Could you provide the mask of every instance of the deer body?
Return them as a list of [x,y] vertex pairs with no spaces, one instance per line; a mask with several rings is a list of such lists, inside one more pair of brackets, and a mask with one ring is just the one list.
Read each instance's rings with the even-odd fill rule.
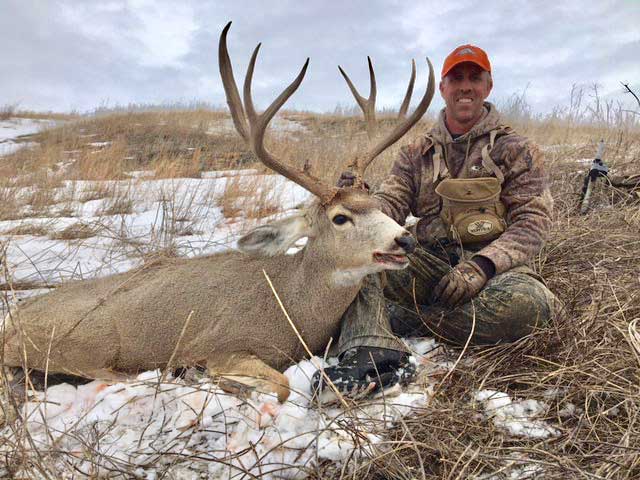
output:
[[[93,378],[111,378],[117,374],[159,368],[197,365],[206,366],[213,375],[240,374],[270,376],[272,384],[286,384],[286,380],[277,370],[305,356],[305,350],[282,311],[263,273],[267,274],[304,341],[312,352],[322,354],[330,338],[337,336],[342,314],[353,300],[365,275],[391,268],[405,268],[406,254],[415,243],[407,231],[381,212],[366,191],[351,189],[340,193],[332,204],[323,207],[317,201],[304,213],[257,228],[239,240],[239,246],[248,253],[236,251],[189,259],[162,259],[129,272],[92,280],[71,282],[50,293],[27,301],[5,319],[4,361],[7,366],[20,366]],[[287,250],[298,238],[309,236],[308,244],[295,255],[285,255]],[[237,361],[251,359],[249,366],[237,372]],[[339,226],[330,220],[340,216],[351,219]],[[285,395],[276,385],[266,389]]]
[[[72,282],[51,293],[29,301],[11,316],[6,326],[5,364],[21,366],[24,343],[29,367],[45,370],[48,345],[51,344],[48,370],[88,376],[103,369],[126,372],[165,367],[175,349],[172,366],[203,365],[216,352],[249,352],[277,370],[304,356],[304,350],[280,308],[262,272],[266,271],[300,333],[312,352],[322,352],[329,338],[337,333],[340,317],[358,291],[358,284],[346,286],[333,284],[324,259],[304,250],[294,255],[265,258],[253,258],[239,252],[220,254],[191,259],[168,259],[125,273],[88,281]],[[191,313],[191,317],[180,342],[181,331]]]

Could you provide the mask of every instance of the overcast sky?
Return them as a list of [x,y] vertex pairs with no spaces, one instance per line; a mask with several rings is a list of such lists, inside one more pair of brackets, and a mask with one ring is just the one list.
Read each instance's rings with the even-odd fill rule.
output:
[[[398,107],[409,79],[411,58],[418,63],[417,98],[424,90],[427,69],[424,56],[432,58],[438,76],[444,57],[459,44],[473,43],[487,50],[493,67],[494,89],[489,100],[498,101],[526,89],[528,102],[539,112],[549,112],[553,106],[567,104],[572,84],[599,84],[603,97],[630,101],[619,82],[630,82],[636,90],[640,83],[640,0],[592,1],[470,1],[278,0],[260,1],[226,0],[193,1],[123,0],[0,0],[0,105],[18,103],[22,109],[65,111],[137,103],[165,103],[203,101],[219,105],[225,104],[217,66],[217,41],[222,28],[230,20],[229,48],[237,80],[241,83],[251,51],[257,42],[263,43],[255,75],[254,97],[258,106],[266,106],[296,74],[307,56],[312,58],[306,79],[287,106],[318,111],[332,111],[338,105],[351,106],[354,102],[336,67],[342,64],[363,94],[368,94],[367,54],[372,57],[378,80],[378,107]],[[442,106],[439,97],[433,108]]]

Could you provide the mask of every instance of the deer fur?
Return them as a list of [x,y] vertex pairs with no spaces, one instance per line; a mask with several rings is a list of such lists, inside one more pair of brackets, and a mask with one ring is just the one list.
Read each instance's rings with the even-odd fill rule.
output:
[[[406,253],[396,240],[410,234],[379,210],[374,200],[363,190],[342,189],[328,206],[316,201],[303,213],[256,228],[238,241],[241,250],[188,259],[167,258],[140,267],[132,271],[97,279],[66,283],[51,293],[26,301],[5,319],[4,361],[7,366],[21,366],[94,378],[166,367],[173,354],[171,367],[203,365],[216,374],[258,375],[271,378],[265,390],[276,391],[281,399],[287,396],[286,378],[276,371],[306,356],[304,349],[277,303],[263,273],[267,273],[305,342],[314,353],[322,353],[330,338],[337,335],[342,314],[355,297],[364,276],[390,268],[403,268],[407,263],[386,264],[374,261],[373,252],[391,253],[403,257]],[[284,254],[300,237],[309,237],[306,246],[294,255]],[[331,219],[340,214],[352,219],[337,226]],[[249,367],[235,368],[250,358]]]

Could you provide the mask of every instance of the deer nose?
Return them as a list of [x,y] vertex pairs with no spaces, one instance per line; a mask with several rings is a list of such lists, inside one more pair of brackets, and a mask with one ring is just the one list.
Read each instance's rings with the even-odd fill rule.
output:
[[401,236],[395,238],[395,243],[399,246],[407,253],[413,253],[416,247],[416,241],[412,235],[408,232],[406,232]]

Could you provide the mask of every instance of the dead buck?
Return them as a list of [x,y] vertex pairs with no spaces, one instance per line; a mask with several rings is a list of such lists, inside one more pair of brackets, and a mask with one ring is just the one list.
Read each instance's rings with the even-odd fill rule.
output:
[[[317,197],[304,212],[254,229],[238,241],[239,250],[190,259],[168,259],[108,277],[65,284],[49,294],[30,300],[8,315],[5,321],[4,361],[7,366],[18,366],[95,378],[113,379],[121,374],[150,369],[197,365],[206,367],[211,375],[234,379],[263,391],[275,392],[282,402],[290,394],[286,377],[278,370],[306,356],[303,347],[281,310],[262,273],[266,271],[307,346],[314,352],[322,353],[330,338],[338,333],[341,316],[357,294],[364,276],[387,269],[402,269],[408,265],[406,254],[412,251],[416,243],[406,230],[380,211],[366,190],[358,187],[337,188],[303,171],[284,164],[267,151],[262,141],[269,121],[300,85],[308,65],[308,58],[298,76],[261,115],[255,112],[250,90],[259,44],[253,52],[244,83],[244,106],[240,99],[226,45],[229,24],[223,29],[219,44],[219,68],[235,128],[257,156],[269,168],[308,190]],[[431,63],[428,88],[417,109],[387,136],[354,162],[359,180],[373,159],[405,134],[424,114],[435,91]],[[285,255],[290,246],[301,237],[309,237],[305,247],[294,255]]]

